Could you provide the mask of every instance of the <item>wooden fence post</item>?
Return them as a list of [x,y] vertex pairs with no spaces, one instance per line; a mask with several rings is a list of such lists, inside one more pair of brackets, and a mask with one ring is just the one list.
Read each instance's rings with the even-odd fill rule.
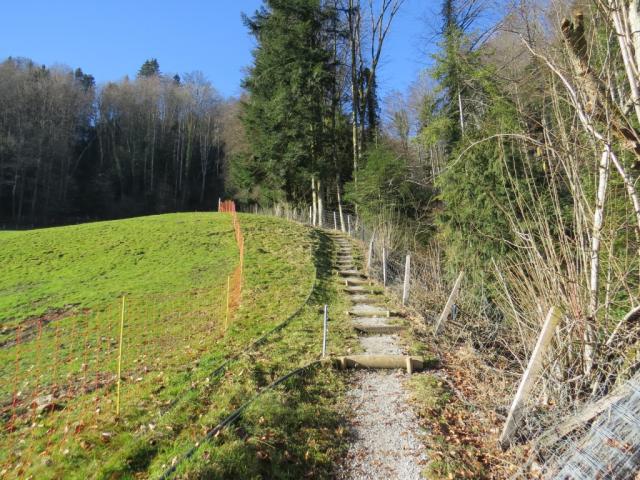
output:
[[387,269],[386,252],[386,248],[387,247],[383,246],[382,253],[383,274],[383,287],[386,287],[387,281]]
[[505,424],[499,442],[502,449],[508,448],[516,428],[522,415],[522,404],[528,396],[535,382],[537,376],[542,366],[542,361],[544,353],[550,342],[553,337],[553,333],[561,318],[561,311],[555,307],[551,307],[547,315],[540,334],[527,367],[522,377],[516,394],[513,401]]
[[334,226],[334,230],[337,230],[337,216],[335,210],[333,213]]
[[407,254],[406,257],[404,277],[403,293],[402,298],[402,305],[405,306],[409,298],[410,274],[410,254]]
[[348,235],[351,236],[351,219],[350,214],[347,215],[348,231]]
[[366,269],[367,277],[369,274],[370,270],[372,261],[373,249],[374,240],[375,236],[375,232],[374,232],[369,243],[369,247],[368,252]]
[[463,276],[463,272],[461,271],[458,276],[444,308],[434,328],[434,334],[438,334],[440,329],[442,325],[447,319],[450,313],[459,289]]

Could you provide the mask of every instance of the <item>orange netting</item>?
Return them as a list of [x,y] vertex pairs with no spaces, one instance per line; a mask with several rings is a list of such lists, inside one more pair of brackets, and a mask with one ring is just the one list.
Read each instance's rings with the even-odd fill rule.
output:
[[227,304],[225,320],[225,331],[233,315],[239,306],[242,292],[244,257],[244,239],[236,211],[236,207],[233,201],[229,200],[227,201],[219,202],[219,212],[226,213],[230,213],[232,217],[235,239],[238,246],[239,254],[239,264],[228,278],[227,287]]

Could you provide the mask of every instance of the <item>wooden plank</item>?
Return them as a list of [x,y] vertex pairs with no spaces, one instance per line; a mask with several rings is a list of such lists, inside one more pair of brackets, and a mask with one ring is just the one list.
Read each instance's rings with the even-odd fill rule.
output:
[[462,270],[458,276],[456,280],[453,288],[451,292],[443,310],[434,328],[434,334],[438,334],[440,329],[449,316],[457,295],[463,276],[464,272]]
[[522,415],[522,406],[524,402],[528,397],[542,366],[542,362],[544,354],[553,336],[554,331],[560,320],[561,316],[561,311],[555,307],[551,307],[547,315],[537,342],[527,367],[523,375],[513,401],[499,441],[501,448],[505,449],[509,447],[514,434]]

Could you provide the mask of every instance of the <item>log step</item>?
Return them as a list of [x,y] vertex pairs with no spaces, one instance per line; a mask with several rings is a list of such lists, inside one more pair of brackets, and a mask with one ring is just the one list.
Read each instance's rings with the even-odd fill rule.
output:
[[402,325],[374,325],[362,324],[358,323],[353,325],[354,329],[360,332],[368,334],[376,334],[380,335],[389,334],[395,334],[400,332],[406,329],[406,327]]
[[424,369],[424,362],[422,358],[402,355],[351,355],[337,358],[338,367],[343,370],[350,368],[383,369],[406,369],[408,374]]
[[345,292],[349,294],[358,294],[367,293],[371,294],[378,295],[382,293],[381,291],[376,291],[375,289],[371,288],[366,288],[363,286],[349,286],[344,289]]
[[367,317],[390,317],[390,311],[385,307],[366,304],[355,304],[348,313],[352,316]]
[[344,277],[355,277],[366,278],[366,276],[357,270],[339,270],[338,274]]
[[378,304],[380,300],[380,299],[365,293],[366,294],[350,294],[350,300],[355,304]]
[[369,285],[372,283],[371,282],[365,279],[357,277],[348,277],[344,279],[346,287],[347,286],[365,285]]

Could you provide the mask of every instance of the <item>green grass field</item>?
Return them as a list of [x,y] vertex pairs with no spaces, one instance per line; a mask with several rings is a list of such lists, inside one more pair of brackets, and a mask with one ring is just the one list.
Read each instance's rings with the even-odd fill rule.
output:
[[[1,476],[11,478],[156,478],[228,413],[277,376],[318,357],[322,327],[317,307],[324,303],[341,304],[329,266],[333,245],[324,234],[273,218],[239,215],[245,239],[245,278],[240,306],[226,334],[223,330],[227,277],[239,262],[230,215],[203,213],[166,215],[22,232],[0,233],[0,293],[0,363],[2,371],[0,395],[4,428],[0,441]],[[185,478],[297,478],[310,473],[317,477],[329,475],[332,460],[341,448],[340,421],[333,392],[341,392],[342,379],[330,370],[319,369],[267,395],[254,405],[236,426],[199,449],[191,460],[180,465],[179,472]],[[317,273],[317,282],[310,305],[265,344],[233,363],[220,379],[210,374],[228,355],[237,352],[295,311],[310,293]],[[123,344],[121,414],[115,415],[120,308],[122,295],[126,296]],[[342,352],[354,339],[337,314],[331,348]],[[47,403],[43,411],[35,407]]]

